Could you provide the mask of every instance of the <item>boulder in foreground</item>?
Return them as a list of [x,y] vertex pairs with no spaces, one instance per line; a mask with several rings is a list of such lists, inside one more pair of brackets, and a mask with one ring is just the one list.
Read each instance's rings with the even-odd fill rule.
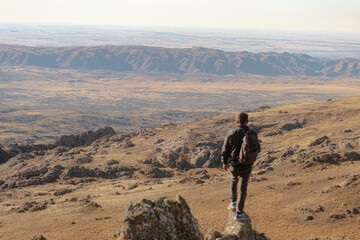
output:
[[119,230],[118,235],[118,240],[147,240],[151,239],[164,240],[203,240],[203,237],[198,227],[198,221],[192,215],[189,207],[184,199],[179,195],[176,200],[166,198],[162,198],[152,201],[145,199],[138,203],[130,205],[125,216],[123,224]]

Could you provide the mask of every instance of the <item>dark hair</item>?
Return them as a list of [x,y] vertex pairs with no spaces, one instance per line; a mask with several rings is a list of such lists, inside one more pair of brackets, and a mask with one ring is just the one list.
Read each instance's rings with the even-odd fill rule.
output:
[[248,123],[249,119],[248,121],[248,114],[244,112],[242,112],[237,116],[237,120],[241,123],[239,124],[244,124]]

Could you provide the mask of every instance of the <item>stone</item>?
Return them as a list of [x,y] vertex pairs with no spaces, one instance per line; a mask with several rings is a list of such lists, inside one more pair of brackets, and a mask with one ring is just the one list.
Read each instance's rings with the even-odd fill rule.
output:
[[205,236],[205,240],[247,240],[268,239],[266,238],[256,238],[257,234],[256,233],[252,228],[251,225],[251,221],[249,217],[240,221],[236,220],[235,221],[235,216],[236,212],[229,208],[228,213],[228,217],[226,226],[223,232],[213,231],[215,230],[209,230],[207,234]]
[[79,135],[64,135],[60,137],[60,139],[55,142],[55,145],[57,146],[72,147],[70,148],[81,146],[88,146],[90,145],[97,140],[105,136],[111,136],[116,134],[116,133],[113,128],[109,127],[104,127],[106,128],[101,128],[95,131],[89,131],[82,133]]
[[320,156],[315,157],[314,156],[312,160],[315,162],[320,163],[337,164],[339,164],[341,157],[339,154],[335,153],[327,153],[329,154],[324,154]]
[[105,164],[109,166],[114,165],[118,165],[119,163],[119,161],[113,159],[111,160],[110,160]]
[[163,168],[164,166],[155,158],[149,158],[139,161],[141,163],[150,165],[154,167]]
[[339,220],[346,218],[346,215],[344,214],[333,214],[328,217],[331,218]]
[[294,130],[295,129],[303,128],[304,124],[305,126],[307,122],[305,118],[302,122],[296,121],[293,123],[288,123],[284,124],[281,128],[281,130],[290,131]]
[[49,183],[56,182],[59,178],[62,173],[64,169],[64,167],[60,165],[57,165],[52,168],[49,169],[46,174],[44,174],[43,178],[44,182]]
[[41,203],[34,201],[30,202],[26,202],[21,206],[18,208],[12,209],[19,213],[28,212],[33,212],[43,210],[47,208],[48,202],[46,202],[46,201],[41,204]]
[[33,240],[46,240],[46,238],[42,235],[38,235],[40,236],[36,236],[31,239]]
[[198,222],[192,215],[189,207],[186,202],[181,196],[177,196],[176,200],[169,199],[164,197],[153,201],[145,199],[138,203],[132,204],[131,203],[124,216],[123,223],[117,235],[119,240],[128,240],[132,239],[141,240],[155,239],[162,240],[182,240],[186,239],[191,240],[203,240],[203,237],[199,229]]
[[173,173],[169,171],[157,168],[158,167],[149,166],[147,166],[141,170],[140,171],[140,172],[148,177],[155,178],[161,178],[172,177],[173,175]]
[[267,137],[281,135],[283,134],[283,131],[279,130],[277,131],[272,131],[264,134],[265,137]]
[[360,154],[358,152],[352,151],[353,152],[349,152],[345,153],[344,157],[344,161],[360,161]]
[[317,139],[313,142],[309,144],[309,147],[315,146],[319,145],[323,143],[327,140],[329,141],[329,138],[326,136],[322,136],[324,137],[321,137]]
[[54,196],[58,196],[65,195],[65,194],[73,192],[73,189],[65,188],[67,189],[64,189],[58,190],[54,192]]

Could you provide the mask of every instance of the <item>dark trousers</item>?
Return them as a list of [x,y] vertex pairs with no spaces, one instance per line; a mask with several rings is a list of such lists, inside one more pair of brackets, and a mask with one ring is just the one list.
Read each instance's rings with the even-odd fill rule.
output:
[[[251,166],[249,169],[243,170],[235,166],[230,166],[229,169],[231,173],[231,182],[230,187],[231,185],[231,191],[230,200],[237,203],[237,207],[236,210],[238,214],[239,214],[243,213],[245,202],[245,201],[247,194],[247,189],[248,183],[252,169]],[[238,195],[238,189],[240,189],[240,198]],[[238,187],[238,185],[240,179],[240,183]]]

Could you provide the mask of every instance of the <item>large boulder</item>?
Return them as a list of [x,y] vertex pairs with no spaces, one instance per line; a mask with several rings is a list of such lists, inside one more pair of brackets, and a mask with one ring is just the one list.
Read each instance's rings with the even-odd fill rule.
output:
[[191,240],[202,240],[203,238],[198,226],[198,222],[192,215],[189,207],[184,199],[179,195],[176,200],[165,198],[161,198],[154,201],[144,199],[140,202],[129,206],[124,218],[123,224],[119,230],[118,235],[118,240],[128,240],[132,239],[141,240],[155,239],[160,240],[182,240],[186,239]]

